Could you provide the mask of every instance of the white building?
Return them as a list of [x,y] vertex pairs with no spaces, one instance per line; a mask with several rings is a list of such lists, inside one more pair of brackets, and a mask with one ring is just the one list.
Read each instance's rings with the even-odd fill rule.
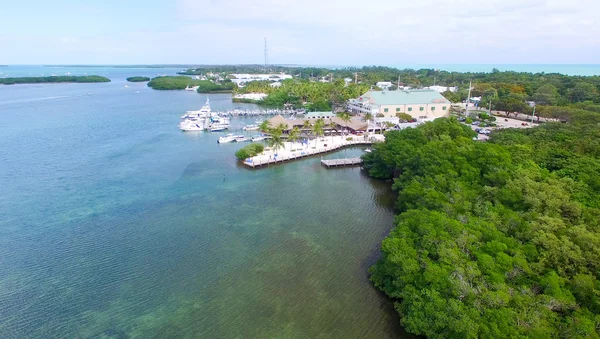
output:
[[428,90],[394,91],[369,91],[357,99],[353,99],[348,102],[348,110],[354,113],[370,113],[376,117],[387,118],[395,117],[401,113],[405,113],[418,120],[430,120],[441,117],[449,116],[451,103],[439,93],[433,90]]
[[450,87],[435,85],[437,86],[432,86],[426,87],[424,88],[429,89],[439,92],[437,93],[442,93],[448,91],[453,92],[457,92],[458,88],[456,87]]
[[377,82],[376,85],[378,87],[382,89],[382,90],[386,90],[393,86],[392,82]]
[[234,96],[234,99],[242,99],[259,101],[264,99],[264,98],[268,96],[267,94],[263,93],[248,93],[246,94],[238,94]]
[[246,83],[253,81],[269,81],[278,82],[287,79],[292,79],[294,76],[283,73],[278,73],[274,74],[231,74],[234,78],[230,80],[238,85]]

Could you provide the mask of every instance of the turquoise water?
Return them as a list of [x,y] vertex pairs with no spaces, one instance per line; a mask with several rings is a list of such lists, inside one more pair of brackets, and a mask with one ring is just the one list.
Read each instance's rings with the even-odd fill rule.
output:
[[[408,337],[401,329],[391,303],[368,282],[367,269],[378,257],[380,243],[394,222],[391,208],[394,198],[387,183],[369,180],[358,168],[324,170],[315,158],[253,171],[241,167],[232,155],[240,145],[215,143],[220,134],[180,132],[176,126],[183,111],[200,108],[207,97],[189,91],[167,92],[149,90],[144,84],[124,84],[125,76],[144,74],[139,70],[105,69],[114,82],[94,84],[55,84],[0,86],[0,284],[0,338],[313,338],[377,338]],[[210,95],[213,109],[233,108],[228,95]],[[240,127],[251,120],[233,120],[233,125]],[[362,154],[360,149],[349,149],[347,156]],[[344,156],[344,150],[328,157]]]

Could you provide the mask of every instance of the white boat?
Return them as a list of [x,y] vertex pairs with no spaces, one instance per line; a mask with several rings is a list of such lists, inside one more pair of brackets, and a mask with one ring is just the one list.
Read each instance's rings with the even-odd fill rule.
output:
[[239,136],[235,136],[235,141],[238,142],[247,142],[251,141],[251,138],[249,138],[243,135],[237,135]]
[[205,126],[198,124],[189,123],[182,126],[180,126],[180,128],[181,130],[186,132],[191,131],[203,131]]
[[186,87],[185,90],[188,91],[198,91],[196,90],[200,87],[198,86],[195,86],[191,87]]
[[210,131],[212,132],[216,132],[223,131],[228,129],[229,125],[222,124],[219,124],[215,125],[211,125],[209,128]]
[[269,137],[262,135],[259,135],[251,137],[251,141],[253,142],[258,141],[262,141],[267,139]]
[[220,143],[225,143],[236,142],[239,137],[245,137],[243,136],[237,136],[230,133],[225,136],[219,138],[217,142]]
[[372,149],[368,148],[364,150],[364,152],[371,153],[372,151]]
[[207,97],[207,100],[200,110],[187,111],[181,118],[181,119],[194,118],[205,118],[210,117],[212,113],[211,110],[209,99]]
[[255,131],[259,130],[259,126],[255,124],[249,124],[251,125],[247,125],[244,127],[243,128],[244,131]]

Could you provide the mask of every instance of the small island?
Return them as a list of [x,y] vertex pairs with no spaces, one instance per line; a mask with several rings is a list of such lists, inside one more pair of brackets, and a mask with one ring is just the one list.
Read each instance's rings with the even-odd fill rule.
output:
[[150,81],[150,79],[149,77],[135,76],[133,77],[129,77],[125,79],[129,82],[146,82]]
[[25,84],[48,83],[89,83],[110,82],[111,80],[105,77],[94,75],[89,76],[58,76],[36,77],[18,77],[0,78],[0,84],[8,85],[19,84]]
[[153,89],[158,90],[177,90],[194,89],[199,93],[229,93],[234,90],[235,84],[229,79],[218,82],[214,82],[210,80],[205,80],[193,79],[187,76],[159,76],[161,77],[156,77],[149,81],[147,85]]

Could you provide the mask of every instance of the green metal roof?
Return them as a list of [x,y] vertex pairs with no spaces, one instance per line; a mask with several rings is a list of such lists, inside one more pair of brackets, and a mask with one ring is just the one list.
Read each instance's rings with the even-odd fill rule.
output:
[[322,117],[320,116],[327,117],[332,117],[336,115],[330,111],[326,111],[328,112],[307,112],[304,114],[305,118]]
[[439,93],[433,90],[411,90],[407,91],[399,90],[394,91],[369,91],[362,97],[370,96],[377,105],[405,105],[428,104],[450,104],[450,102]]

